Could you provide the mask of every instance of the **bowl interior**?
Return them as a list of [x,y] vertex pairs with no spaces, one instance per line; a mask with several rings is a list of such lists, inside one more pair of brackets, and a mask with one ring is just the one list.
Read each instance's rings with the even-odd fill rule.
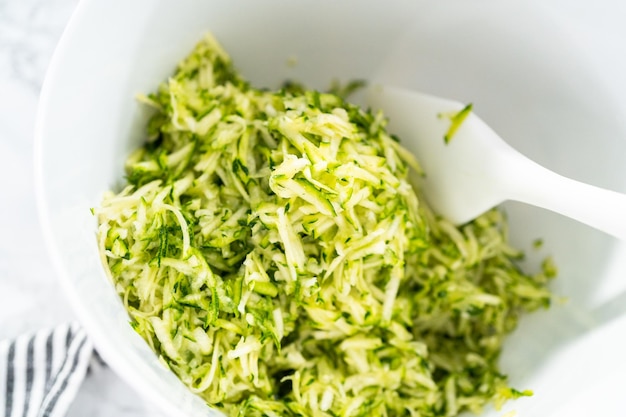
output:
[[[100,264],[95,241],[95,221],[89,209],[98,205],[103,191],[121,186],[125,156],[142,142],[146,112],[133,98],[138,93],[151,91],[166,78],[206,31],[212,31],[231,55],[238,69],[257,86],[276,87],[286,79],[296,79],[316,88],[326,88],[332,80],[365,79],[412,88],[474,104],[475,111],[516,148],[547,167],[570,177],[620,191],[626,191],[626,165],[620,162],[626,151],[624,118],[626,103],[609,79],[619,71],[605,71],[593,56],[582,53],[578,38],[588,31],[532,1],[514,2],[483,1],[466,4],[444,0],[436,3],[355,1],[245,2],[245,6],[224,0],[208,2],[138,0],[130,3],[119,0],[105,2],[81,1],[56,52],[43,89],[37,128],[37,185],[41,216],[47,242],[62,282],[78,316],[106,361],[144,396],[170,415],[218,416],[167,371],[128,324],[127,317]],[[558,415],[575,393],[598,400],[597,386],[582,381],[593,372],[605,379],[624,371],[619,354],[626,343],[619,338],[626,297],[626,248],[607,236],[552,213],[514,203],[506,203],[514,244],[528,251],[527,268],[536,268],[540,258],[552,254],[560,268],[560,277],[553,287],[556,293],[568,298],[568,302],[525,318],[505,350],[501,365],[515,387],[535,389],[537,396],[506,405],[521,412]],[[530,249],[536,237],[545,240],[541,251]],[[594,349],[609,344],[615,347],[598,356]],[[594,363],[581,363],[579,357],[594,354]],[[486,415],[502,415],[490,410]]]

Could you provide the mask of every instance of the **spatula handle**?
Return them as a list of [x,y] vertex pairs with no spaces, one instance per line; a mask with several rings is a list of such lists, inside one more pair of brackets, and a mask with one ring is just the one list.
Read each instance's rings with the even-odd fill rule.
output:
[[510,184],[511,195],[510,199],[523,202],[550,210],[564,215],[626,241],[626,195],[573,180],[555,173],[526,158],[522,163],[526,166],[514,168],[517,174],[509,176],[509,181],[516,182]]

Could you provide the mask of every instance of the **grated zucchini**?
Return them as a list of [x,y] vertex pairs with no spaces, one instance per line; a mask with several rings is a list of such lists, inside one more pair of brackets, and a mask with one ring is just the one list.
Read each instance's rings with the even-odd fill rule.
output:
[[447,115],[440,114],[440,118],[446,116],[450,119],[450,125],[447,131],[444,135],[444,140],[445,144],[449,144],[459,128],[463,123],[467,117],[471,112],[473,108],[473,104],[469,102],[464,108],[457,112]]
[[531,394],[510,388],[497,363],[504,337],[515,328],[520,314],[550,305],[551,296],[545,286],[556,271],[550,262],[537,274],[525,274],[514,263],[521,253],[507,244],[507,225],[502,213],[494,209],[458,229],[432,212],[408,180],[410,166],[419,168],[412,156],[385,130],[386,118],[355,106],[336,94],[311,91],[292,85],[278,91],[256,90],[236,72],[227,53],[208,35],[178,67],[176,73],[142,101],[156,110],[147,127],[148,142],[129,157],[126,168],[127,187],[120,192],[108,192],[96,212],[99,224],[99,242],[103,261],[137,331],[183,383],[209,403],[231,416],[453,416],[466,410],[480,412],[486,404]]

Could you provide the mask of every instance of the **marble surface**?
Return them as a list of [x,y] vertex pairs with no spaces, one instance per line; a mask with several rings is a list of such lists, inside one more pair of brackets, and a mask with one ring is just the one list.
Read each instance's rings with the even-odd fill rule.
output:
[[[39,92],[50,58],[78,0],[0,0],[0,190],[0,205],[2,212],[0,219],[0,320],[0,339],[11,338],[21,333],[35,330],[75,319],[59,287],[43,243],[37,213],[33,182],[33,136]],[[136,394],[111,371],[107,368],[88,375],[67,417],[138,417],[158,414],[147,405],[137,399]]]

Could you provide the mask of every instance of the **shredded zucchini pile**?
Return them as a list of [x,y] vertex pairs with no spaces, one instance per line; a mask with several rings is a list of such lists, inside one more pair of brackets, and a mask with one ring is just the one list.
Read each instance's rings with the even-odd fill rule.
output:
[[306,91],[294,85],[279,91],[255,90],[235,70],[228,56],[211,36],[205,37],[158,91],[141,99],[156,110],[148,125],[148,142],[127,159],[127,187],[118,193],[108,192],[97,212],[101,254],[135,329],[193,392],[231,416],[453,416],[465,410],[479,412],[485,404],[529,394],[509,388],[496,363],[505,335],[514,329],[521,313],[550,304],[546,283],[555,273],[549,261],[538,274],[526,275],[514,264],[520,253],[507,245],[506,221],[499,211],[491,211],[459,229],[429,211],[407,179],[414,160],[385,129],[385,118],[356,107],[335,94]]

